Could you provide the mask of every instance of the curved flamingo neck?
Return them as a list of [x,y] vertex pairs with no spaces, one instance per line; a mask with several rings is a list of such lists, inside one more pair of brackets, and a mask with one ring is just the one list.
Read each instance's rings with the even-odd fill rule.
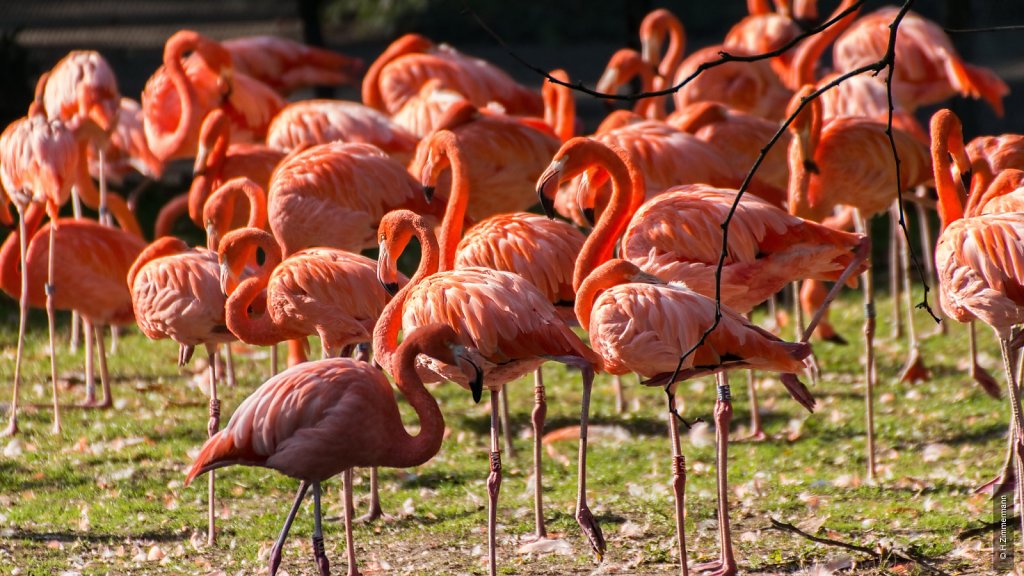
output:
[[[572,90],[565,86],[548,81],[542,85],[542,96],[544,103],[544,122],[548,124],[563,143],[572,138],[575,131],[575,102],[572,94]],[[569,79],[568,75],[564,70],[557,69],[548,73],[560,81],[568,83]]]
[[464,160],[462,149],[456,136],[450,132],[435,134],[434,142],[438,144],[434,149],[435,153],[439,153],[448,161],[451,171],[451,190],[442,223],[439,242],[441,252],[439,270],[445,271],[454,269],[457,249],[462,236],[465,217],[469,201],[469,172]]
[[417,355],[423,352],[426,344],[414,334],[398,349],[395,360],[399,369],[395,377],[396,385],[419,417],[420,431],[416,436],[411,436],[402,426],[396,443],[391,448],[392,461],[390,465],[396,467],[408,467],[421,465],[430,459],[439,451],[443,438],[445,425],[443,416],[436,401],[426,389],[415,368]]
[[[788,189],[788,205],[790,214],[818,221],[822,215],[814,210],[810,196],[810,183],[812,174],[817,172],[818,168],[814,161],[814,155],[821,137],[822,125],[822,110],[820,99],[816,98],[805,105],[789,128],[793,136],[790,146],[788,157],[790,174]],[[793,115],[802,99],[813,91],[813,86],[806,85],[793,96],[786,114]]]
[[[259,185],[245,177],[239,177],[228,181],[218,188],[210,197],[203,209],[203,219],[208,235],[208,248],[213,251],[217,251],[220,238],[229,231],[237,198],[242,193],[248,198],[249,210],[247,228],[264,229],[268,218],[267,211],[266,196],[263,190]],[[244,260],[249,262],[249,257]]]
[[[222,265],[222,270],[226,267],[231,278],[237,278],[256,249],[263,249],[265,256],[265,261],[255,276],[245,279],[235,287],[230,286],[230,280],[224,288],[228,296],[225,307],[226,322],[231,332],[247,343],[258,345],[270,345],[297,336],[283,332],[282,328],[275,324],[269,309],[255,320],[249,312],[254,302],[268,286],[271,273],[282,262],[280,249],[272,236],[264,231],[254,228],[247,228],[232,233],[225,237],[219,252]],[[226,283],[222,277],[222,286]]]
[[934,176],[939,202],[938,210],[943,229],[953,222],[964,217],[964,210],[962,196],[952,175],[952,164],[950,154],[961,152],[964,148],[961,124],[957,116],[950,111],[945,109],[939,111],[932,117],[931,124],[932,147],[931,148]]
[[439,252],[437,240],[432,231],[423,219],[409,212],[400,223],[405,229],[402,235],[392,243],[396,250],[393,254],[389,251],[381,257],[397,259],[408,243],[411,235],[415,235],[420,242],[421,252],[421,259],[416,271],[406,286],[401,289],[384,308],[374,329],[373,336],[373,348],[376,360],[386,370],[394,375],[396,369],[393,361],[398,342],[398,335],[402,327],[402,315],[405,303],[412,289],[422,280],[438,271],[439,261]]
[[773,10],[768,0],[747,0],[747,7],[749,15],[765,15],[771,13]]
[[[670,11],[666,9],[657,9],[648,14],[641,23],[640,34],[643,50],[643,60],[649,64],[663,78],[671,79],[682,62],[685,50],[686,37],[684,28],[680,20]],[[666,36],[668,40],[668,46],[663,57],[659,54]]]
[[[794,90],[805,84],[816,84],[815,65],[827,48],[845,31],[851,26],[859,13],[860,9],[858,8],[826,29],[804,41],[795,51],[788,65],[788,73],[782,75],[782,79],[787,88]],[[842,0],[827,20],[831,20],[854,5],[857,0]]]
[[188,202],[189,198],[186,192],[175,197],[161,208],[157,216],[154,227],[154,238],[159,238],[171,235],[175,225],[188,211]]
[[630,220],[643,201],[645,184],[641,173],[624,150],[615,150],[594,140],[580,151],[585,151],[585,167],[601,167],[608,173],[612,188],[608,205],[585,242],[576,261],[573,279],[574,290],[578,291],[583,281],[596,267],[612,258],[615,244],[626,228]]
[[156,240],[148,246],[141,252],[132,265],[127,276],[127,283],[130,291],[133,289],[135,279],[140,270],[151,262],[160,258],[189,251],[190,249],[184,241],[175,237],[167,236]]
[[[20,298],[21,294],[20,249],[21,234],[20,227],[11,232],[0,248],[0,289],[7,293],[14,298]],[[26,242],[30,240],[41,227],[46,211],[44,205],[32,202],[20,217],[24,223],[24,227]]]
[[195,97],[194,90],[184,70],[182,59],[186,51],[195,50],[201,40],[198,33],[186,30],[178,32],[169,39],[165,45],[163,56],[163,65],[176,91],[180,104],[180,113],[177,124],[172,132],[167,138],[168,157],[182,148],[188,133],[188,129],[196,114],[194,101]]
[[390,63],[403,55],[428,51],[433,46],[433,42],[423,36],[411,33],[403,36],[391,44],[373,63],[367,71],[362,84],[362,98],[365,105],[386,113],[388,112],[379,85],[380,75],[383,69]]
[[197,226],[203,227],[203,208],[208,200],[213,183],[220,181],[230,139],[230,128],[225,114],[220,109],[215,109],[208,114],[202,125],[197,153],[193,169],[194,177],[189,193],[189,215]]

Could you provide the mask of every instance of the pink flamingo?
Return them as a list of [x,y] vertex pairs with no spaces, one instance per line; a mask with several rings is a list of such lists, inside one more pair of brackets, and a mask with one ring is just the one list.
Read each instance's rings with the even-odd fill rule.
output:
[[231,55],[235,70],[245,74],[269,86],[284,96],[303,88],[317,86],[333,86],[350,84],[356,81],[364,66],[362,59],[347,56],[328,49],[311,46],[278,36],[249,36],[225,40],[221,44]]
[[[239,141],[262,141],[272,118],[285,104],[273,89],[247,75],[233,71],[231,53],[220,44],[193,31],[182,30],[170,37],[164,46],[163,65],[148,79],[142,95],[142,104],[147,141],[153,154],[163,162],[177,158],[194,156],[196,150],[201,122],[212,108],[223,107],[233,126],[232,134]],[[184,54],[190,51],[191,55],[183,60]]]
[[[27,243],[29,239],[26,216],[31,203],[43,204],[52,221],[57,218],[59,209],[67,200],[78,168],[79,159],[73,134],[58,120],[47,122],[38,99],[29,111],[29,115],[13,122],[0,135],[0,179],[5,195],[1,200],[0,219],[10,224],[11,220],[7,202],[13,203],[19,215],[19,231],[20,263],[27,263]],[[9,424],[3,435],[17,434],[16,412],[21,363],[29,303],[29,267],[22,265],[19,334],[14,376],[14,397]],[[57,393],[54,329],[54,292],[52,288],[46,293],[46,306],[49,324],[54,414],[53,433],[60,433],[60,423]],[[56,227],[49,226],[49,254],[54,254]],[[54,286],[54,263],[49,259],[47,286]]]
[[337,100],[305,100],[288,104],[273,119],[267,133],[267,146],[288,153],[314,145],[327,143],[332,141],[359,142],[376,146],[403,165],[407,165],[414,154],[418,139],[381,112],[357,102]]
[[268,197],[270,227],[285,256],[309,247],[326,246],[351,251],[358,251],[375,245],[376,227],[386,212],[398,208],[407,208],[439,219],[444,209],[444,202],[427,203],[420,187],[403,166],[374,146],[368,144],[333,142],[308,148],[285,159],[278,167],[271,181]]
[[[379,231],[380,249],[377,277],[391,291],[397,289],[396,260],[415,234],[420,243],[422,258],[413,278],[388,304],[375,328],[373,346],[378,362],[392,374],[396,368],[394,353],[399,331],[411,336],[420,327],[440,321],[451,325],[467,345],[471,356],[484,371],[491,396],[490,471],[488,479],[488,550],[490,573],[496,574],[496,544],[495,540],[497,501],[501,480],[501,461],[498,437],[498,401],[501,389],[506,383],[535,370],[548,359],[579,366],[583,375],[583,387],[576,519],[598,557],[602,557],[605,547],[603,535],[586,502],[586,435],[593,370],[601,365],[595,355],[559,317],[554,308],[537,288],[517,274],[475,267],[436,273],[439,260],[437,243],[425,219],[411,212],[403,210],[390,213],[382,219]],[[427,362],[422,372],[433,380],[442,377],[466,386],[466,381],[447,363]]]
[[1016,477],[1017,498],[1024,496],[1024,465],[1022,461],[1024,421],[1021,414],[1020,397],[1012,366],[1011,338],[1013,326],[1024,322],[1024,276],[1014,263],[1024,257],[1024,215],[1016,213],[965,214],[962,200],[965,190],[952,175],[949,155],[944,149],[952,131],[959,131],[959,122],[952,121],[949,110],[940,110],[932,119],[934,175],[939,195],[939,211],[943,229],[934,252],[941,285],[940,304],[946,315],[960,322],[968,322],[978,319],[992,326],[1000,341],[1011,409],[1011,417],[1008,458],[1002,475],[992,482],[997,493]]
[[224,430],[207,440],[186,477],[186,486],[202,473],[235,464],[267,467],[301,480],[299,491],[269,558],[269,574],[275,575],[280,565],[283,545],[295,516],[309,486],[313,485],[314,513],[313,550],[319,573],[329,575],[329,563],[324,551],[320,501],[322,482],[344,472],[346,544],[349,576],[358,576],[351,523],[353,508],[351,468],[358,466],[414,467],[429,461],[440,450],[445,426],[443,416],[415,369],[418,355],[423,354],[464,370],[478,399],[482,388],[481,372],[451,326],[431,324],[408,336],[395,352],[395,383],[419,416],[420,432],[414,437],[405,430],[391,386],[381,372],[366,363],[346,358],[326,359],[297,365],[268,380],[239,406]]
[[[149,149],[145,135],[143,117],[140,103],[130,98],[122,97],[119,102],[116,121],[110,136],[109,146],[104,154],[105,166],[102,174],[109,181],[120,185],[127,175],[133,171],[153,180],[159,179],[163,172],[163,163],[158,160]],[[99,154],[98,146],[92,145],[88,148],[90,176],[100,180],[100,171],[98,162]]]
[[[471,191],[469,169],[470,159],[488,139],[464,141],[461,135],[442,129],[426,139],[424,145],[427,161],[422,168],[421,180],[425,191],[432,192],[442,173],[451,169],[451,192],[440,234],[440,269],[444,271],[478,267],[518,274],[533,284],[556,309],[565,321],[576,322],[571,306],[575,298],[572,281],[575,258],[584,242],[584,236],[572,225],[535,214],[520,212],[493,216],[476,224],[463,235],[463,225]],[[536,486],[542,486],[541,451],[546,404],[542,373],[539,367],[534,373],[535,388],[534,393],[535,402],[532,417],[534,437],[534,477]],[[536,535],[538,539],[547,537],[544,521],[541,488],[534,491],[535,503]],[[510,431],[506,417],[502,427],[505,433],[506,451],[511,453]],[[507,395],[502,404],[507,407]]]

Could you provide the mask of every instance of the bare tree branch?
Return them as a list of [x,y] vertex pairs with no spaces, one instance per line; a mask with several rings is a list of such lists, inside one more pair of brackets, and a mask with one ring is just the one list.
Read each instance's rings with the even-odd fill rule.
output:
[[950,34],[962,34],[981,33],[1007,31],[1019,31],[1024,30],[1024,25],[1009,25],[1005,26],[997,26],[977,28],[958,29],[950,28],[943,28],[943,31]]
[[464,3],[464,11],[472,17],[482,29],[504,48],[508,55],[524,66],[551,82],[592,96],[611,100],[632,101],[648,98],[670,95],[677,92],[706,70],[732,62],[754,62],[780,56],[807,38],[825,30],[860,8],[867,0],[859,0],[848,8],[829,20],[798,35],[776,50],[754,55],[737,55],[724,51],[719,51],[719,58],[702,63],[688,76],[674,86],[660,90],[624,95],[605,93],[589,88],[581,82],[565,82],[552,76],[542,69],[534,65],[516,53],[478,14]]

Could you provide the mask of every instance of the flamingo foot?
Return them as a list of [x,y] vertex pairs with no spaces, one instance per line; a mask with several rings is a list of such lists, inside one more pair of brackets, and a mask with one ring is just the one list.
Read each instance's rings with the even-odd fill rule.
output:
[[[324,544],[322,536],[313,536],[313,549],[316,563],[319,570],[320,576],[329,576],[330,574],[329,561],[326,555]],[[354,574],[350,568],[349,575]]]
[[735,562],[725,562],[720,559],[715,561],[697,564],[692,569],[699,574],[707,574],[707,576],[734,576],[738,571]]
[[1011,493],[1016,486],[1015,475],[1012,459],[1007,459],[1003,469],[996,477],[975,489],[974,493],[978,494],[983,493],[991,493],[993,499],[1001,495]]
[[87,399],[81,404],[79,404],[75,407],[82,409],[108,409],[113,407],[113,403],[111,398],[107,398],[102,401],[98,401],[94,399]]
[[19,429],[17,425],[17,420],[12,416],[9,420],[8,426],[0,433],[0,437],[12,437],[18,434]]
[[379,506],[373,507],[365,514],[354,519],[355,522],[360,524],[371,523],[378,520],[384,522],[388,522],[394,519],[394,517],[388,514],[384,513]]
[[971,376],[974,380],[982,389],[989,396],[996,399],[1001,399],[1001,386],[986,369],[979,365],[975,362],[972,366],[971,372]]
[[766,441],[771,438],[759,427],[750,432],[748,435],[737,439],[736,442],[743,442],[758,443]]
[[913,348],[908,359],[907,363],[901,372],[899,380],[900,383],[912,383],[926,381],[930,380],[931,375],[930,371],[925,365],[922,357],[917,348]]
[[597,521],[593,516],[588,506],[584,504],[576,511],[576,520],[594,552],[599,563],[602,559],[606,550],[606,543],[601,528]]
[[271,550],[268,560],[268,568],[270,576],[275,576],[280,566],[282,551],[279,545],[275,544]]

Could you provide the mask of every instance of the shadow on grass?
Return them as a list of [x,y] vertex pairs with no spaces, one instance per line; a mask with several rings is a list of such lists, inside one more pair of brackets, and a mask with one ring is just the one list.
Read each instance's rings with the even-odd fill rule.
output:
[[[97,544],[102,543],[109,544],[122,542],[126,539],[133,539],[163,542],[187,542],[190,535],[166,531],[146,531],[139,533],[132,533],[127,525],[128,530],[114,534],[101,534],[94,532],[34,532],[15,528],[4,537],[14,540],[45,542],[53,541],[66,542],[76,542],[83,541]],[[218,532],[221,537],[229,535],[230,529],[223,532],[218,528]]]

